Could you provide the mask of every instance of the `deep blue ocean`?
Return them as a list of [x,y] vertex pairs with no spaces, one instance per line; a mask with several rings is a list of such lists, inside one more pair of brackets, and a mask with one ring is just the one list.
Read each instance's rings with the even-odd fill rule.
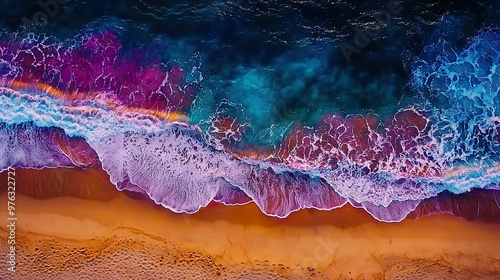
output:
[[[223,111],[252,128],[245,136],[249,142],[264,146],[279,143],[292,127],[298,123],[313,126],[327,113],[343,114],[377,114],[382,120],[402,107],[421,102],[421,93],[409,87],[412,62],[421,55],[426,47],[445,39],[455,49],[463,48],[469,38],[475,36],[483,29],[498,26],[500,6],[498,1],[333,1],[244,1],[71,1],[61,0],[56,12],[50,1],[1,1],[0,24],[3,34],[19,32],[19,36],[46,36],[64,41],[102,30],[112,30],[118,33],[124,47],[144,49],[148,55],[165,63],[181,64],[188,71],[188,79],[198,84],[199,92],[189,112],[191,122],[203,125],[215,111]],[[43,4],[53,13],[47,18],[37,18],[37,12],[44,11]],[[34,29],[27,25],[35,20],[40,24]]]

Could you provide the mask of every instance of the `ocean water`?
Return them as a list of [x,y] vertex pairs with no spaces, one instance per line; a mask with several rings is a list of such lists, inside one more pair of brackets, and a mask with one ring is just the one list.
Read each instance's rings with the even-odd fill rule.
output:
[[157,203],[175,212],[193,213],[213,201],[229,205],[255,202],[265,214],[282,217],[304,208],[331,209],[349,204],[365,209],[380,221],[401,221],[422,202],[443,193],[462,194],[475,189],[492,190],[498,208],[500,129],[499,103],[500,9],[497,2],[431,1],[416,3],[408,1],[225,1],[55,1],[33,2],[3,1],[0,19],[0,137],[1,141],[0,166],[4,170],[10,166],[32,168],[102,166],[118,189],[143,193]]

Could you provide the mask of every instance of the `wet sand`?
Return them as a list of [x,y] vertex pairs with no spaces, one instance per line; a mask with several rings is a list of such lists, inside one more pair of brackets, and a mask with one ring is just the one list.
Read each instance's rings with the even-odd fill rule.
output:
[[[500,224],[471,222],[449,215],[439,215],[396,223],[380,223],[362,210],[346,206],[332,211],[303,210],[292,214],[285,219],[264,216],[254,204],[227,207],[215,203],[193,215],[175,214],[148,201],[133,199],[104,185],[106,195],[95,195],[94,184],[98,183],[89,171],[64,172],[64,180],[53,175],[17,174],[31,178],[24,182],[32,187],[21,187],[16,199],[17,219],[16,235],[17,247],[17,272],[9,272],[5,261],[0,262],[0,276],[4,279],[226,279],[500,279]],[[3,242],[0,254],[5,259],[8,248],[5,243],[8,232],[5,224],[1,222],[0,231]],[[6,222],[7,207],[0,207],[0,217]],[[35,199],[37,193],[55,193],[42,199]],[[2,204],[7,205],[6,192],[0,196]],[[37,184],[36,180],[48,181],[46,185]],[[87,172],[84,180],[78,172]],[[63,188],[50,187],[57,183]],[[31,189],[38,190],[27,193]]]

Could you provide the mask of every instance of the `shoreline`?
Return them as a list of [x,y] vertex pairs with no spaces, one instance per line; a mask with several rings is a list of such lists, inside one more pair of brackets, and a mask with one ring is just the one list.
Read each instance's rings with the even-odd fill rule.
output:
[[[134,249],[129,246],[124,248],[115,241],[121,238],[130,239],[151,245],[160,242],[166,251],[179,250],[203,256],[202,260],[210,260],[234,273],[255,270],[259,273],[274,273],[289,278],[327,279],[327,275],[338,277],[349,276],[355,279],[372,279],[388,273],[392,266],[384,263],[403,262],[413,270],[413,260],[420,260],[438,266],[450,275],[481,275],[485,277],[500,277],[500,224],[472,223],[450,215],[438,215],[417,220],[407,220],[394,224],[377,222],[361,210],[350,207],[329,211],[307,210],[296,212],[286,219],[268,217],[261,213],[253,203],[242,206],[210,206],[193,215],[177,214],[147,202],[134,200],[122,194],[109,202],[83,200],[75,198],[63,197],[39,200],[18,194],[19,204],[17,238],[23,245],[20,253],[29,256],[36,241],[48,242],[49,247],[79,246],[88,251],[96,250],[92,254],[101,254],[96,244],[117,243],[110,250],[141,252],[144,248]],[[284,268],[283,275],[270,269],[280,265]],[[26,269],[20,261],[18,276]],[[3,225],[0,232],[2,237],[8,233]],[[268,271],[262,265],[269,264]],[[6,212],[2,210],[0,215],[5,216]],[[2,194],[0,201],[6,199]],[[1,276],[6,270],[2,269]]]
[[[110,181],[109,175],[98,166],[85,169],[77,168],[53,168],[35,169],[17,168],[18,175],[16,192],[32,197],[40,199],[59,197],[71,197],[102,201],[109,201],[115,199],[119,194],[123,194],[135,200],[144,200],[148,203],[156,205],[147,195],[126,190],[120,191]],[[290,212],[285,218],[269,214],[260,209],[261,214],[273,218],[286,219],[295,212],[312,211],[322,211],[329,212],[344,208],[349,209],[353,208],[361,210],[366,213],[375,221],[385,223],[398,223],[405,220],[412,220],[435,215],[450,214],[468,221],[477,222],[500,223],[500,204],[496,202],[500,200],[500,190],[490,189],[472,189],[464,194],[454,194],[448,191],[444,191],[437,196],[421,200],[413,210],[409,212],[400,220],[382,220],[372,213],[374,206],[364,206],[360,203],[348,201],[334,209],[304,208]],[[227,204],[213,201],[193,214],[197,214],[204,209],[217,205],[223,205],[227,207],[256,204],[251,200],[242,204]],[[391,205],[385,209],[390,212],[392,207],[397,212],[399,207],[404,206],[400,202],[400,206]],[[0,172],[0,180],[7,180],[7,171]],[[0,194],[7,190],[7,186],[0,185]],[[167,208],[161,206],[162,210],[172,211]],[[412,200],[407,203],[413,204]]]

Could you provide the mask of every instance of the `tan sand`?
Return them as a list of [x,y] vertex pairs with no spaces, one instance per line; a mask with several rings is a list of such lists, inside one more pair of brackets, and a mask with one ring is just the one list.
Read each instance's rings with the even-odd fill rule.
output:
[[[361,210],[348,207],[331,211],[304,210],[292,214],[286,219],[267,217],[253,204],[229,207],[213,204],[194,215],[176,214],[146,201],[134,200],[116,191],[116,197],[109,201],[62,197],[38,200],[19,193],[16,198],[17,220],[17,272],[9,272],[5,261],[1,259],[0,276],[4,279],[181,279],[290,279],[469,279],[500,279],[500,224],[469,223],[453,216],[442,215],[390,224],[378,222]],[[4,221],[0,227],[2,240],[1,255],[5,260],[8,247],[5,240],[8,234]],[[0,218],[6,222],[6,207],[0,207]],[[7,205],[6,193],[0,196],[0,204]]]

